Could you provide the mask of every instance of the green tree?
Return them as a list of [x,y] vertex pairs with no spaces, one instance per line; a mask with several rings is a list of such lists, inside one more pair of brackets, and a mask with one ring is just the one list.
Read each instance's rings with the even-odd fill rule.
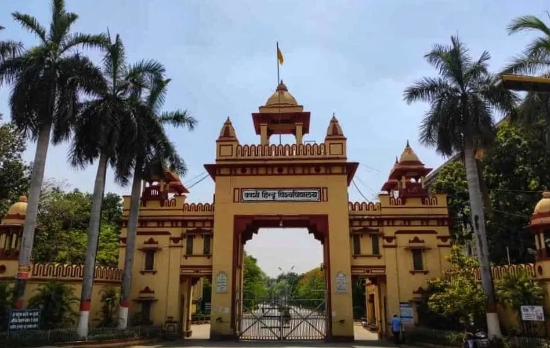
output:
[[471,213],[470,209],[468,188],[464,163],[458,160],[452,162],[441,168],[431,188],[432,193],[443,193],[447,194],[447,201],[449,214],[453,220],[450,231],[454,241],[461,244],[465,241],[472,239],[467,235],[466,231],[471,231]]
[[[21,42],[19,42],[11,40],[0,40],[0,65],[6,59],[15,57],[21,53],[23,46]],[[0,31],[6,29],[2,26],[0,26]]]
[[[42,195],[39,218],[40,233],[36,233],[33,257],[35,262],[51,262],[77,264],[82,264],[85,258],[87,238],[87,227],[90,216],[91,195],[77,190],[65,192],[58,182],[48,184]],[[107,210],[112,209],[111,214],[104,214],[103,218],[96,261],[96,265],[114,267],[118,266],[118,239],[119,235],[118,216],[123,212],[120,205],[117,209],[115,205],[105,208]],[[116,194],[110,193],[106,195],[114,202],[118,202],[122,199]],[[120,210],[117,214],[115,209]]]
[[[540,192],[547,188],[550,181],[550,173],[547,169],[550,165],[550,157],[546,156],[545,143],[545,132],[543,128],[526,129],[510,121],[505,121],[499,124],[495,145],[486,152],[481,164],[489,193],[489,203],[493,208],[493,212],[487,221],[488,241],[490,261],[496,264],[508,264],[508,253],[512,263],[533,262],[533,257],[527,250],[535,248],[533,234],[524,228],[529,222],[529,218],[540,197]],[[466,175],[463,165],[459,160],[448,164],[440,170],[431,187],[432,192],[448,193],[449,213],[453,220],[466,222],[465,215],[469,215]],[[455,242],[466,240],[471,236],[467,235],[463,239],[455,237]],[[454,236],[456,225],[451,230]]]
[[[130,300],[131,281],[133,265],[135,244],[135,237],[137,230],[142,181],[145,177],[164,176],[167,166],[175,174],[185,175],[186,167],[183,160],[178,154],[173,144],[168,137],[165,130],[165,126],[183,127],[193,130],[197,122],[194,118],[188,115],[186,111],[179,110],[163,113],[162,109],[170,80],[156,78],[152,81],[149,95],[142,97],[133,95],[133,108],[137,123],[137,132],[123,128],[122,139],[126,139],[119,148],[116,174],[119,179],[123,181],[130,176],[130,173],[133,169],[133,176],[128,223],[124,271],[121,290],[121,304],[119,312],[119,328],[125,328],[127,324],[128,310],[128,304]],[[133,133],[124,135],[124,131]]]
[[[33,16],[16,12],[11,15],[15,20],[39,39],[39,44],[14,57],[9,57],[0,64],[0,84],[6,83],[12,85],[9,99],[12,122],[28,137],[37,142],[31,178],[27,210],[22,239],[22,245],[19,257],[19,266],[28,267],[31,257],[37,220],[39,201],[48,149],[51,135],[55,144],[67,139],[70,135],[79,96],[97,89],[97,85],[101,83],[101,75],[89,59],[76,50],[85,47],[103,46],[105,39],[103,35],[90,35],[78,33],[71,33],[71,27],[79,17],[74,13],[66,12],[64,0],[52,0],[52,15],[48,32]],[[18,306],[22,306],[27,279],[15,279],[15,300]]]
[[529,274],[521,268],[514,273],[510,272],[504,275],[501,279],[496,282],[495,286],[498,302],[515,311],[518,316],[522,305],[542,305],[544,298],[544,291],[537,281],[533,280]]
[[[488,252],[484,208],[478,168],[475,155],[477,150],[487,148],[494,141],[495,129],[492,110],[512,112],[518,99],[512,92],[494,86],[495,77],[488,71],[489,52],[483,52],[478,60],[473,60],[465,47],[456,36],[452,36],[450,46],[436,45],[424,58],[440,73],[438,78],[426,77],[405,90],[404,97],[407,103],[422,101],[430,103],[430,107],[420,127],[420,141],[425,145],[435,147],[437,152],[448,157],[459,151],[463,154],[466,170],[470,205],[472,213],[472,225],[476,237],[478,256],[481,266],[482,282],[487,300],[487,308],[494,308],[496,304],[491,276]],[[497,313],[487,310],[488,331],[489,337],[501,337],[500,327]]]
[[[521,55],[514,57],[511,64],[505,68],[504,73],[515,73],[531,75],[541,75],[546,77],[550,77],[550,27],[537,17],[528,15],[516,18],[510,23],[507,29],[509,34],[513,34],[523,32],[533,32],[539,35],[525,48]],[[545,140],[547,152],[550,152],[550,94],[546,93],[528,92],[520,107],[515,119],[525,126],[532,127],[542,126],[545,130]],[[550,14],[547,14],[550,20]]]
[[29,308],[41,308],[41,313],[42,327],[47,330],[51,329],[71,327],[75,322],[76,312],[73,307],[78,303],[78,299],[74,294],[74,288],[61,282],[51,281],[35,289],[36,294],[31,297],[28,304]]
[[98,314],[100,319],[99,327],[112,327],[116,325],[116,315],[118,307],[119,295],[119,289],[110,287],[101,290],[101,308]]
[[[11,123],[0,123],[0,166],[2,169],[0,172],[0,219],[4,217],[11,205],[16,202],[19,196],[26,194],[29,185],[30,169],[22,160],[22,155],[25,149],[25,143],[23,135],[18,132]],[[0,114],[0,122],[2,118]]]
[[324,271],[317,267],[307,272],[302,275],[297,287],[296,294],[297,298],[305,300],[309,300],[303,306],[313,309],[323,310],[326,306],[325,301],[326,291]]
[[243,284],[243,289],[244,297],[253,301],[259,300],[264,298],[267,294],[267,276],[257,264],[257,259],[250,255],[246,255],[244,261]]
[[9,316],[9,312],[12,306],[12,300],[13,290],[11,284],[7,282],[0,282],[0,331],[3,331],[7,329],[8,325]]
[[430,310],[445,317],[454,317],[458,318],[461,324],[465,326],[474,323],[478,325],[485,312],[485,296],[483,290],[475,279],[473,269],[480,267],[476,259],[464,256],[459,246],[454,246],[451,250],[451,256],[447,258],[451,265],[450,270],[442,277],[429,280],[428,285],[428,306]]

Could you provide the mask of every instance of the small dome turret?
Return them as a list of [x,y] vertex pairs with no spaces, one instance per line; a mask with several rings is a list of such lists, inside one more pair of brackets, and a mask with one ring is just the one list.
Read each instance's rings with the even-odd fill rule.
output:
[[6,215],[2,220],[2,224],[23,224],[26,216],[27,206],[27,197],[23,195],[19,197],[18,201],[11,206]]
[[550,192],[545,190],[542,194],[542,198],[537,204],[534,210],[533,215],[537,214],[548,213],[550,212]]

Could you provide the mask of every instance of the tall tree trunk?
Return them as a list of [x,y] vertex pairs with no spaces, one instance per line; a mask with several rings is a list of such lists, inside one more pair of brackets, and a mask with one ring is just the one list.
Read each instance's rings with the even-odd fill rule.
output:
[[89,223],[88,234],[88,240],[83,275],[82,289],[80,303],[80,309],[77,328],[77,332],[80,337],[86,337],[88,332],[88,326],[89,314],[91,303],[93,282],[95,270],[95,262],[96,258],[101,220],[101,213],[105,184],[105,177],[108,161],[108,155],[101,153],[99,159],[98,167],[96,175],[92,200],[92,205]]
[[483,207],[482,195],[475,156],[475,150],[472,140],[467,138],[465,144],[464,155],[470,203],[472,220],[472,225],[476,239],[478,261],[480,265],[480,271],[483,289],[486,296],[486,311],[488,331],[489,338],[501,338],[502,336],[496,307],[496,303],[488,251],[485,221]]
[[38,208],[40,199],[43,180],[52,124],[44,124],[39,132],[32,172],[28,200],[21,245],[18,262],[18,268],[14,286],[14,304],[16,308],[23,308],[26,286],[30,273],[30,264],[34,240],[35,229],[37,224]]
[[123,271],[123,277],[121,291],[121,297],[118,318],[118,327],[121,329],[125,329],[128,324],[128,311],[130,302],[131,286],[135,247],[135,238],[137,230],[138,218],[140,203],[140,198],[142,190],[142,184],[141,173],[142,161],[138,159],[135,167],[131,194],[130,211],[128,220],[126,245],[125,254],[125,261]]

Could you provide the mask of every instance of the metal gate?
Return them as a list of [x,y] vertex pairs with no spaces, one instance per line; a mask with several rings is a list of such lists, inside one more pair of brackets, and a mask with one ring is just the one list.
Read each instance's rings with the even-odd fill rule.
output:
[[272,299],[270,298],[258,300],[244,298],[242,301],[242,308],[239,320],[239,339],[244,340],[322,340],[326,338],[327,328],[326,299],[288,299],[283,297]]

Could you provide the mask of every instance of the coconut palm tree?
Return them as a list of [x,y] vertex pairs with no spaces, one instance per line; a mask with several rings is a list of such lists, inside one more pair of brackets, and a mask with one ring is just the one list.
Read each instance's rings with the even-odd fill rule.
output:
[[487,322],[490,337],[501,337],[490,267],[486,234],[486,228],[479,174],[475,158],[476,150],[485,148],[491,144],[495,135],[495,126],[493,118],[493,110],[508,112],[513,110],[518,99],[513,92],[493,86],[494,76],[488,72],[489,53],[484,51],[478,60],[473,60],[464,44],[455,36],[451,36],[451,46],[437,45],[424,57],[439,72],[439,77],[425,77],[404,91],[404,99],[408,104],[419,101],[429,102],[430,106],[420,127],[420,141],[427,146],[435,147],[437,152],[445,156],[460,152],[463,156],[466,168],[473,229],[476,236],[478,257],[481,267],[482,286],[487,297]]
[[[546,25],[542,20],[534,16],[523,16],[515,19],[510,23],[507,29],[509,34],[513,34],[521,32],[532,32],[539,34],[525,49],[521,55],[514,57],[510,65],[506,67],[503,73],[513,73],[533,75],[538,75],[546,77],[550,77],[550,26]],[[547,151],[550,152],[550,94],[546,93],[528,92],[517,113],[513,120],[527,126],[536,126],[543,125],[546,130],[546,143]],[[547,14],[550,20],[550,13]]]
[[[0,63],[2,63],[5,59],[10,58],[16,57],[18,55],[22,52],[23,46],[21,42],[19,42],[11,40],[3,40],[5,41],[0,41]],[[0,26],[0,31],[6,29],[2,26]]]
[[[121,141],[130,141],[137,131],[136,122],[132,109],[131,98],[139,97],[147,87],[148,81],[162,78],[164,73],[164,66],[154,61],[144,61],[131,66],[126,63],[124,46],[118,34],[112,43],[109,36],[109,44],[106,49],[102,67],[103,79],[103,89],[96,92],[96,97],[82,103],[79,107],[79,113],[75,128],[70,157],[71,165],[82,168],[98,159],[98,164],[92,199],[92,205],[88,230],[88,242],[86,252],[78,327],[78,333],[83,337],[87,336],[89,313],[96,257],[101,219],[101,209],[103,201],[106,171],[109,163],[115,166],[117,159],[117,144]],[[120,139],[122,128],[128,130],[123,134],[128,138]]]
[[[118,177],[126,178],[129,174],[128,170],[133,169],[133,179],[131,192],[130,213],[128,218],[126,248],[123,278],[121,292],[121,300],[119,308],[118,324],[119,328],[126,328],[128,317],[135,244],[142,183],[143,178],[156,174],[163,174],[168,165],[173,172],[184,175],[186,171],[186,166],[167,136],[164,126],[169,125],[176,127],[186,127],[192,131],[197,122],[194,118],[188,115],[186,111],[161,112],[167,90],[167,86],[170,80],[157,80],[150,94],[141,100],[135,99],[135,106],[138,128],[137,137],[132,141],[121,143],[119,159],[118,166],[116,173]],[[132,138],[130,135],[124,138]]]
[[44,174],[44,170],[51,135],[54,144],[68,139],[71,134],[71,128],[81,92],[89,92],[102,88],[103,79],[100,72],[87,57],[75,51],[84,47],[103,47],[105,43],[105,35],[90,35],[70,32],[71,26],[77,21],[78,15],[66,11],[64,0],[52,0],[52,17],[48,32],[35,17],[17,12],[12,14],[13,18],[25,28],[38,37],[39,45],[26,50],[20,55],[6,59],[0,66],[0,84],[5,83],[12,85],[9,101],[12,121],[26,136],[37,143],[30,184],[27,213],[24,226],[17,278],[15,282],[15,299],[17,307],[22,307],[34,238],[39,200]]

